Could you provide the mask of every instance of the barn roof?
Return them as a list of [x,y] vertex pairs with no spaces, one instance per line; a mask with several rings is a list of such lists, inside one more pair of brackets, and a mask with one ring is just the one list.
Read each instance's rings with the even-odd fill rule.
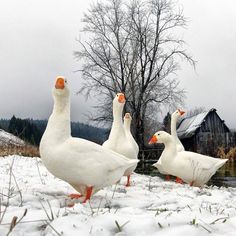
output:
[[[213,108],[208,111],[198,114],[194,116],[183,119],[179,125],[178,130],[177,128],[177,133],[180,139],[181,138],[189,138],[193,136],[197,130],[199,128],[200,128],[206,117],[210,112],[216,112],[216,109]],[[225,125],[227,129],[229,128]]]

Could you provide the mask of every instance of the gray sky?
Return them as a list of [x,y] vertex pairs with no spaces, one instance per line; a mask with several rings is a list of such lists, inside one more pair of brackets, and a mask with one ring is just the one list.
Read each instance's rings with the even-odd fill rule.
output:
[[[72,120],[79,121],[85,121],[84,113],[91,109],[92,102],[86,102],[83,97],[75,95],[76,91],[80,88],[81,81],[78,73],[72,72],[80,68],[80,64],[74,60],[72,52],[78,49],[78,44],[75,40],[82,26],[81,21],[82,16],[91,1],[67,0],[8,0],[0,2],[0,118],[9,118],[14,114],[19,117],[46,118],[50,115],[52,107],[51,89],[57,75],[65,75],[69,80],[72,96]],[[179,73],[180,85],[187,90],[186,109],[195,107],[216,108],[219,114],[230,128],[236,128],[235,108],[236,100],[236,81],[234,77],[236,66],[236,0],[178,0],[183,5],[185,16],[189,18],[188,28],[184,33],[184,38],[188,45],[189,50],[198,62],[196,73],[189,65],[183,64],[182,69]]]

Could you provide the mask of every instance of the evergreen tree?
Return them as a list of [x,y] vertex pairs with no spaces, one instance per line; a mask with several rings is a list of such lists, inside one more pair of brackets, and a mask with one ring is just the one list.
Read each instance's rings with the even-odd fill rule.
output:
[[34,124],[28,119],[23,119],[17,118],[14,116],[13,116],[10,121],[8,129],[10,133],[11,133],[30,143],[34,145],[39,145],[40,141],[42,135],[35,124]]
[[171,132],[171,116],[169,112],[168,112],[166,116],[164,117],[163,122],[163,130],[169,133]]

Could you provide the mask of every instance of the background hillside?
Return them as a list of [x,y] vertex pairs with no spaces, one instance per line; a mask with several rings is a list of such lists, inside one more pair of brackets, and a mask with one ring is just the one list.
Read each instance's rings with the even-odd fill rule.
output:
[[[47,122],[47,120],[20,119],[14,116],[10,119],[0,119],[0,127],[4,130],[15,135],[25,141],[31,144],[36,145],[38,146],[40,142],[42,136],[46,128]],[[86,124],[85,124],[78,122],[71,122],[71,128],[72,136],[86,139],[100,144],[104,142],[108,136],[109,130],[103,128],[99,128]]]

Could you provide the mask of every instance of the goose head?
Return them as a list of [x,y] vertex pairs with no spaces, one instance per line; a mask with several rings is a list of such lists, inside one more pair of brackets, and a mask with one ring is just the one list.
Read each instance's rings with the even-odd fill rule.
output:
[[124,126],[128,128],[130,128],[131,124],[132,118],[130,113],[125,113],[124,120]]
[[166,143],[169,141],[170,141],[171,137],[171,135],[164,131],[159,131],[155,133],[150,140],[148,144],[163,143],[165,144]]
[[124,107],[126,101],[125,96],[123,93],[117,93],[113,100],[113,110],[122,111],[123,111],[123,107]]
[[132,117],[130,113],[125,113],[124,119],[124,123],[125,122],[130,124],[132,120]]
[[176,111],[172,113],[171,118],[177,120],[177,119],[185,114],[185,111],[183,111],[179,109],[176,110]]
[[58,76],[57,78],[56,76],[55,86],[53,88],[53,95],[56,99],[57,98],[69,97],[69,90],[68,86],[67,81],[63,76]]

